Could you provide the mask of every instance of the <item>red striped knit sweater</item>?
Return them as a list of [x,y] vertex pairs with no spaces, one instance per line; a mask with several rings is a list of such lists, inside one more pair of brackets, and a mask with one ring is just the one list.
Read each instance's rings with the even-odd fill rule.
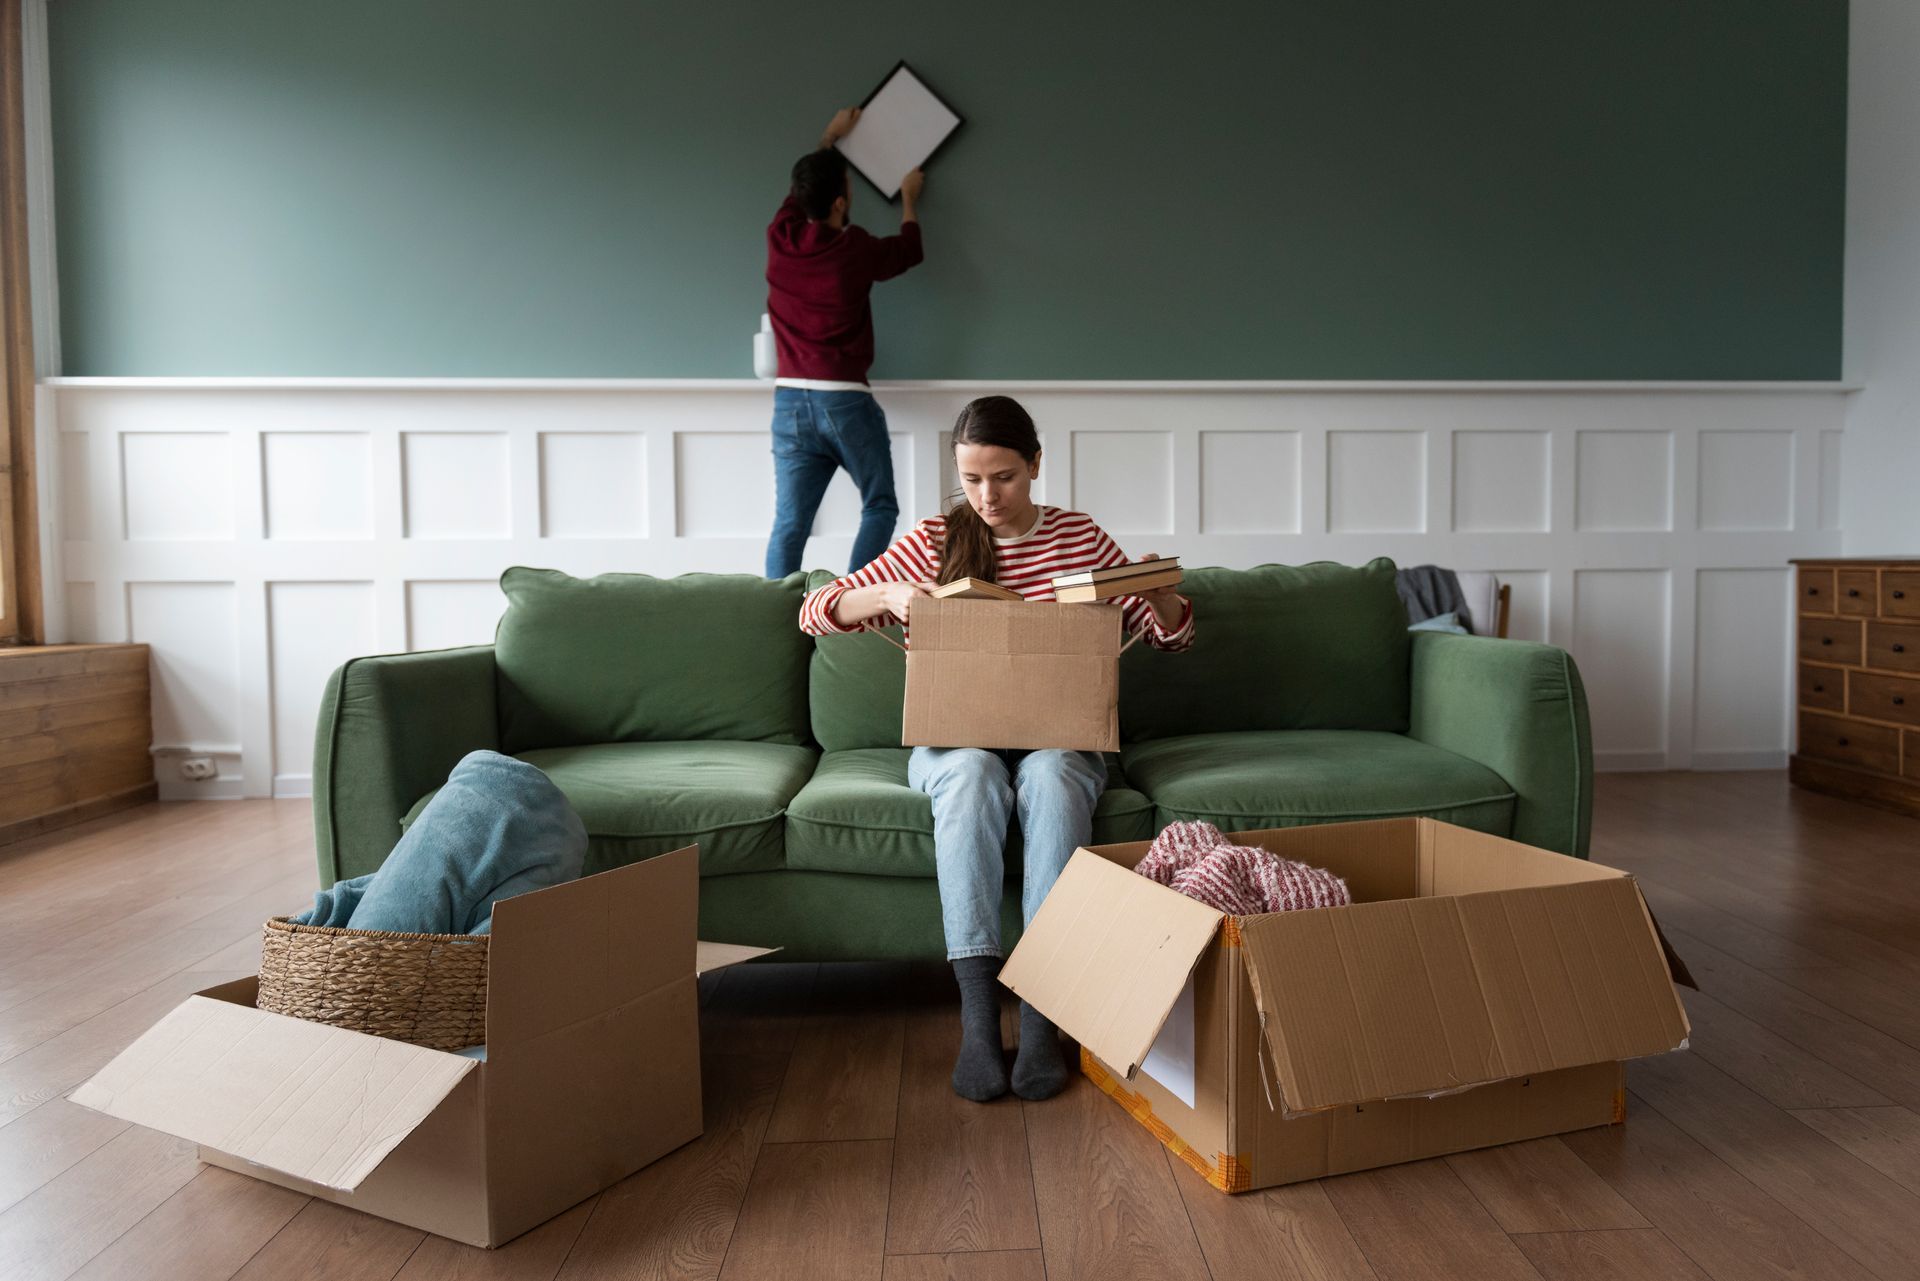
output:
[[[1023,537],[995,542],[998,583],[1032,601],[1052,601],[1055,595],[1050,581],[1057,576],[1130,563],[1128,557],[1087,514],[1041,505],[1035,526]],[[897,581],[933,581],[937,574],[947,526],[944,515],[923,519],[869,564],[807,594],[800,612],[801,629],[812,635],[842,634],[903,621],[892,615],[850,627],[837,624],[832,617],[837,600],[850,589]],[[1187,602],[1175,629],[1162,628],[1148,603],[1139,597],[1118,597],[1128,631],[1145,631],[1145,642],[1161,650],[1180,651],[1191,647],[1194,634],[1192,604]]]

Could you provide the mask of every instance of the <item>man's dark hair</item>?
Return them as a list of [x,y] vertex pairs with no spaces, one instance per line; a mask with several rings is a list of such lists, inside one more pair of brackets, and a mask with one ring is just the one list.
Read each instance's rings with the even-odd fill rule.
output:
[[829,147],[808,153],[795,164],[792,171],[792,194],[799,199],[809,218],[822,221],[831,216],[833,203],[846,193],[848,163],[844,155],[835,148]]

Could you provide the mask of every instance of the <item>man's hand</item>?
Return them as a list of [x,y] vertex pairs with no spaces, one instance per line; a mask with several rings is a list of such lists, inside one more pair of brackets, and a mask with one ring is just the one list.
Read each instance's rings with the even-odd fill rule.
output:
[[904,176],[900,185],[900,193],[904,201],[910,204],[917,202],[921,194],[924,183],[924,172],[917,167]]
[[821,138],[819,149],[825,149],[833,145],[836,141],[850,133],[860,118],[861,108],[849,107],[840,110],[834,115]]

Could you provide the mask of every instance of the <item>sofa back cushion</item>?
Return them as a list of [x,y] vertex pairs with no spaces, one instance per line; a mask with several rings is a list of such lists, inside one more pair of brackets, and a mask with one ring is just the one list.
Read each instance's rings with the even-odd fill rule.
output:
[[[810,710],[812,733],[823,751],[900,746],[903,716],[905,657],[899,649],[877,634],[859,634],[816,637],[811,661]],[[808,591],[832,582],[836,575],[824,570],[814,570],[806,583]],[[901,635],[897,626],[887,633],[897,642]]]
[[797,573],[777,582],[750,575],[689,574],[667,580],[639,574],[608,574],[580,580],[560,571],[515,567],[501,576],[509,606],[499,625],[495,645],[501,749],[509,754],[542,748],[634,741],[725,740],[793,744],[808,743],[807,666],[813,642],[796,627],[804,580]]
[[1128,742],[1208,732],[1343,729],[1406,732],[1410,705],[1410,641],[1405,610],[1396,591],[1394,562],[1382,557],[1358,568],[1324,561],[1297,567],[1269,565],[1247,570],[1200,568],[1189,571],[1180,591],[1195,603],[1197,636],[1190,652],[1167,655],[1137,643],[1121,659],[1121,737]]

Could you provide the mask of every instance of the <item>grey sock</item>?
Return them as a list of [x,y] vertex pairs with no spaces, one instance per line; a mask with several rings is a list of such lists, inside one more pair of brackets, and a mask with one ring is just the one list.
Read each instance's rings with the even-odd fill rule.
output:
[[1054,1025],[1023,1000],[1020,1005],[1019,1046],[1011,1078],[1012,1089],[1022,1099],[1036,1101],[1054,1097],[1067,1086],[1069,1074],[1058,1031]]
[[1000,1034],[997,975],[1002,963],[999,957],[982,956],[959,959],[951,962],[962,998],[961,1016],[962,1040],[952,1077],[954,1092],[973,1101],[984,1102],[1004,1095],[1010,1086]]

